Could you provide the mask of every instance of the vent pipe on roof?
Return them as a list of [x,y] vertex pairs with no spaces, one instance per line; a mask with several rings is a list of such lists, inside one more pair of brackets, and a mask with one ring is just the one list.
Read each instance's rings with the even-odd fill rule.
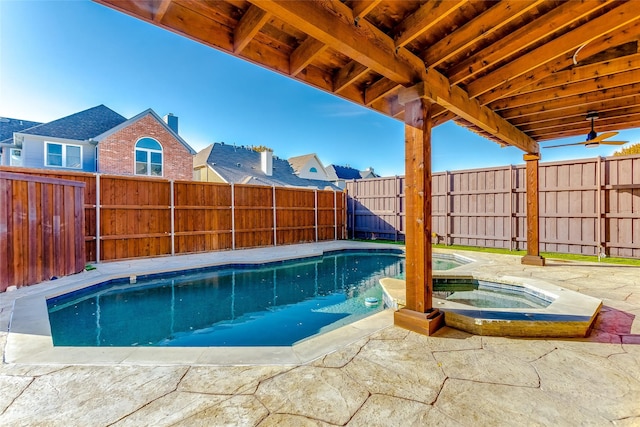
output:
[[167,114],[169,115],[164,116],[164,120],[167,124],[171,130],[173,130],[177,135],[178,133],[178,117],[173,115],[172,113]]
[[272,176],[273,166],[273,152],[267,149],[261,152],[261,169],[265,175],[270,176]]

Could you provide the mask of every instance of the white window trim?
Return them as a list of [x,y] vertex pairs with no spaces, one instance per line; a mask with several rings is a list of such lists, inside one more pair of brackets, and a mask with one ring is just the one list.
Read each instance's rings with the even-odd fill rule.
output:
[[[76,144],[70,144],[66,143],[49,141],[45,141],[44,152],[44,162],[45,166],[54,168],[77,169],[83,169],[83,146]],[[62,145],[62,165],[52,165],[48,163],[48,145]],[[80,163],[78,167],[67,166],[67,147],[78,147],[80,150]]]
[[[150,137],[143,137],[138,139],[138,140],[134,146],[134,167],[133,174],[136,176],[161,177],[164,177],[164,149],[162,145],[156,138]],[[147,161],[147,174],[141,174],[137,173],[137,157],[136,153],[138,150],[148,152]],[[151,175],[151,153],[159,153],[161,156],[161,175]],[[138,147],[137,145],[140,141],[146,138],[151,139],[157,142],[161,146],[161,150],[150,149],[148,148]]]

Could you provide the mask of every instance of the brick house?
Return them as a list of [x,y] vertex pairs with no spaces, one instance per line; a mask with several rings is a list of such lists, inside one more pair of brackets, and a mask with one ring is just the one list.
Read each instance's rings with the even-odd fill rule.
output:
[[128,120],[124,117],[103,105],[99,106],[50,122],[13,132],[12,137],[0,142],[0,148],[10,154],[0,157],[0,164],[36,168],[70,170],[125,175],[155,176],[179,180],[192,180],[192,174],[194,150],[178,135],[178,118],[169,114],[164,120],[151,109],[146,110]]

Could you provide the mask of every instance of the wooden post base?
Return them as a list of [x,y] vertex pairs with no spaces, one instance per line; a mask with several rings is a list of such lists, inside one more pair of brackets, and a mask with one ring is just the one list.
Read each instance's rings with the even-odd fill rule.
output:
[[404,308],[394,312],[394,324],[399,327],[410,330],[423,335],[431,335],[443,326],[444,326],[444,313],[435,308],[426,313],[417,312]]
[[527,265],[544,266],[545,264],[545,258],[544,258],[540,256],[530,255],[526,255],[521,258],[521,264]]

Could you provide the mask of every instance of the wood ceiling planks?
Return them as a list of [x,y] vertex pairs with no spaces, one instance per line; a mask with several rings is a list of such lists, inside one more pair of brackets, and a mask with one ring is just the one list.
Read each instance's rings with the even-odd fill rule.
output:
[[601,117],[595,124],[598,131],[637,128],[640,105],[640,53],[637,48],[640,37],[640,9],[633,1],[611,0],[562,1],[556,0],[507,0],[487,2],[482,0],[414,1],[390,0],[292,0],[282,1],[260,0],[159,0],[95,0],[103,4],[337,95],[392,117],[403,119],[404,109],[397,94],[428,78],[438,84],[427,91],[442,103],[431,108],[435,125],[451,119],[490,139],[535,152],[538,147],[528,139],[540,141],[584,134],[591,124],[584,119],[588,111],[601,111]]

